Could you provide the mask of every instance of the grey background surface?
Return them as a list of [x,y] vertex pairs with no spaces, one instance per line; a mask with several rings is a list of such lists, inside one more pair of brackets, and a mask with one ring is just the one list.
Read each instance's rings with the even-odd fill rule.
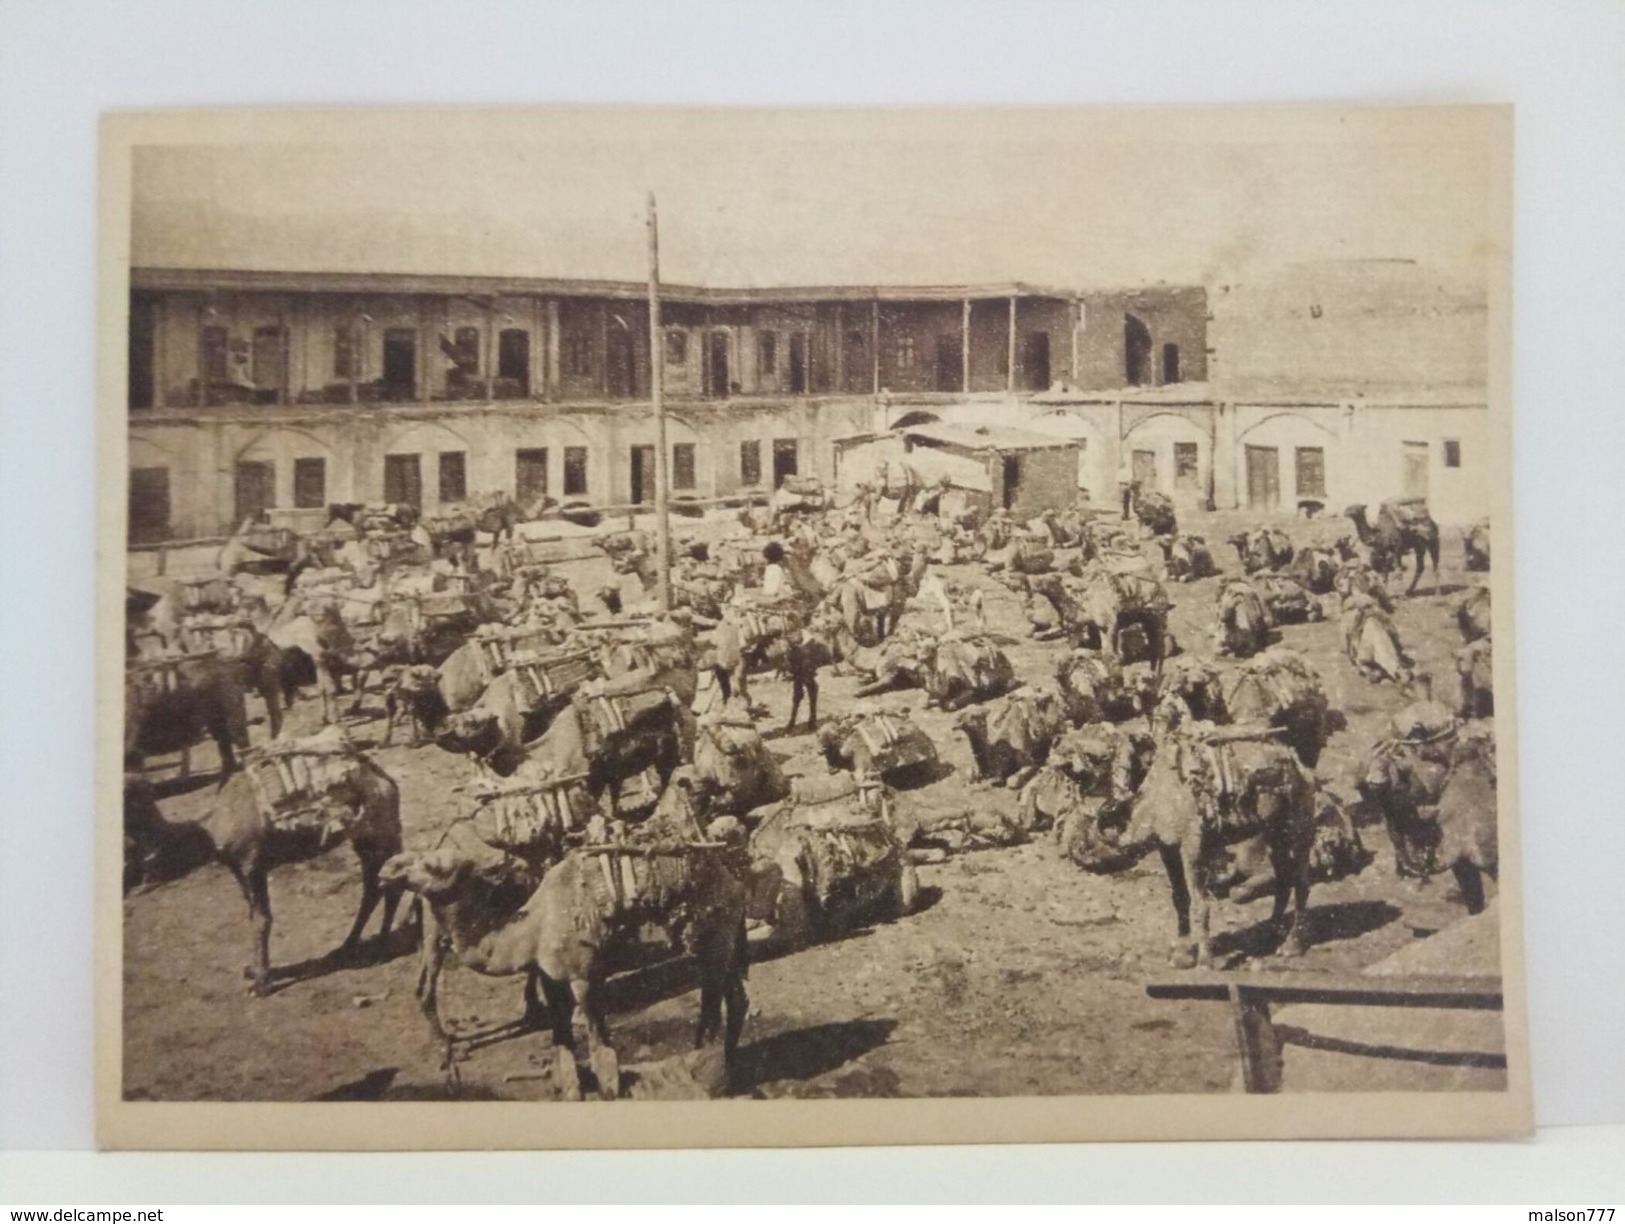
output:
[[1526,913],[1537,1117],[1542,1126],[1625,1121],[1625,888],[1625,755],[1620,751],[1621,605],[1617,531],[1625,516],[1622,404],[1625,369],[1616,305],[1625,271],[1618,221],[1625,196],[1625,8],[1613,3],[1104,3],[613,3],[573,4],[289,1],[252,9],[180,0],[159,5],[9,0],[0,5],[0,462],[0,643],[0,1147],[81,1148],[91,1146],[91,611],[97,114],[109,108],[376,103],[999,104],[1515,102],[1517,114],[1515,377],[1519,660]]

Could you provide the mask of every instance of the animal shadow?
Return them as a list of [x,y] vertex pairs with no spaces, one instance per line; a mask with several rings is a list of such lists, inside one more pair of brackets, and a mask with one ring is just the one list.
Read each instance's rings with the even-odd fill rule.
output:
[[268,994],[276,994],[289,987],[343,970],[372,968],[417,952],[420,934],[415,923],[407,920],[394,927],[387,936],[367,938],[348,952],[334,949],[322,955],[287,965],[272,967]]
[[891,1019],[861,1019],[820,1024],[771,1035],[741,1047],[736,1056],[732,1072],[733,1089],[739,1095],[749,1095],[769,1083],[785,1080],[808,1080],[832,1072],[869,1052],[886,1044],[898,1021]]
[[390,1101],[432,1101],[455,1100],[495,1101],[507,1099],[494,1090],[477,1084],[457,1083],[396,1083],[400,1068],[386,1066],[367,1073],[359,1079],[339,1085],[310,1099],[321,1102]]
[[890,776],[890,783],[898,790],[910,790],[921,789],[944,780],[952,775],[955,771],[953,766],[941,758],[896,770]]
[[[1401,917],[1401,910],[1387,902],[1378,900],[1361,900],[1310,907],[1303,918],[1303,932],[1306,946],[1313,947],[1325,943],[1355,938],[1386,926]],[[1285,925],[1266,919],[1246,927],[1218,934],[1213,940],[1214,957],[1233,961],[1261,959],[1274,955],[1278,951],[1285,932]]]

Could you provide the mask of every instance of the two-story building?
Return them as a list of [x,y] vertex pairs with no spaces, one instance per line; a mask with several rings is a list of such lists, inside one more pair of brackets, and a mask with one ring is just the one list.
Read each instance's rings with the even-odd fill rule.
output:
[[[654,435],[646,287],[640,283],[450,276],[136,268],[132,273],[129,359],[130,535],[134,542],[215,535],[269,508],[320,511],[332,501],[394,501],[432,508],[485,492],[546,493],[568,504],[622,506],[652,500]],[[929,408],[972,402],[1022,403],[1047,394],[1201,380],[1206,370],[1206,295],[1199,287],[1151,288],[1118,294],[1009,286],[817,287],[768,290],[663,286],[661,337],[673,497],[706,499],[771,488],[796,472],[834,478],[834,439],[874,428],[878,406],[905,401]]]

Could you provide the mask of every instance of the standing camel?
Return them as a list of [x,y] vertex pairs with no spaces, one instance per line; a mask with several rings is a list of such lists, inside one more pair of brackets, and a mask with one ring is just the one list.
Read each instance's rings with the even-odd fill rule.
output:
[[378,875],[385,861],[402,850],[398,787],[391,777],[366,758],[357,756],[345,780],[324,795],[324,806],[334,819],[321,829],[307,823],[287,825],[270,821],[260,807],[249,774],[236,771],[217,788],[209,812],[196,822],[170,822],[138,790],[126,785],[125,836],[134,860],[160,875],[176,875],[214,858],[229,869],[244,894],[254,928],[253,960],[245,970],[253,995],[267,995],[270,985],[269,945],[272,920],[267,877],[273,867],[314,857],[340,838],[348,837],[362,867],[362,897],[354,922],[336,955],[341,959],[353,953],[380,898],[385,902],[380,938],[388,935],[400,895],[400,886],[382,886]]
[[1354,522],[1361,542],[1370,549],[1372,568],[1384,576],[1403,571],[1403,559],[1408,553],[1414,557],[1415,571],[1405,593],[1414,593],[1422,575],[1425,561],[1431,556],[1434,579],[1434,594],[1439,592],[1440,535],[1438,526],[1419,499],[1384,502],[1379,509],[1375,525],[1370,524],[1364,504],[1351,505],[1344,514]]

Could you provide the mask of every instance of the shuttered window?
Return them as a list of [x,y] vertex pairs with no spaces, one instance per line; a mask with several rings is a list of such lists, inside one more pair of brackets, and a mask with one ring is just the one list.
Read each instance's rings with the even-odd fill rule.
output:
[[294,507],[303,509],[320,508],[326,504],[325,472],[325,459],[320,457],[298,458],[294,462]]

